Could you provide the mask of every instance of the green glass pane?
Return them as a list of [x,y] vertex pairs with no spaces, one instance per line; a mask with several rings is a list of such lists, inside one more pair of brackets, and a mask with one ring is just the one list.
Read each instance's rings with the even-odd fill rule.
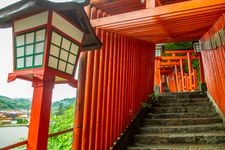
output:
[[67,61],[68,59],[68,54],[70,54],[66,51],[62,49],[61,50],[60,55],[60,59]]
[[61,60],[59,60],[59,63],[58,70],[65,72],[66,66],[66,62],[65,62]]
[[51,44],[50,50],[50,54],[54,56],[59,57],[59,47],[54,46],[56,45]]
[[35,53],[42,53],[44,50],[44,42],[40,42],[42,43],[36,43],[35,48]]
[[33,54],[34,45],[33,47],[33,45],[30,45],[26,46],[26,55],[30,55]]
[[38,66],[42,65],[43,59],[43,54],[39,54],[41,55],[35,55],[34,58],[34,66]]
[[19,35],[21,36],[17,36],[16,39],[16,44],[17,48],[19,46],[21,46],[25,44],[24,41],[25,40],[24,35]]
[[24,58],[19,58],[18,60],[17,58],[17,63],[16,68],[24,68]]
[[34,33],[33,32],[31,33],[26,34],[26,44],[29,44],[34,43]]
[[20,57],[25,55],[24,51],[24,47],[20,47],[16,49],[16,53],[17,57]]
[[45,40],[45,29],[43,29],[36,32],[36,42],[43,41]]
[[30,67],[33,66],[33,56],[28,56],[30,57],[26,57],[26,67]]

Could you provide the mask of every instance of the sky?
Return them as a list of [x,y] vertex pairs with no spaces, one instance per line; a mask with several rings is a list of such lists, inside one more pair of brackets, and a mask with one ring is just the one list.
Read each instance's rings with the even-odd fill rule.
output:
[[[30,82],[18,79],[12,82],[8,83],[7,82],[8,73],[12,73],[13,69],[13,53],[12,55],[13,50],[12,43],[12,29],[10,28],[0,28],[0,95],[3,95],[12,98],[22,98],[20,97],[32,99],[33,91],[32,83]],[[76,96],[76,89],[71,87],[67,84],[62,84],[58,85],[55,85],[54,89],[53,90],[53,96],[52,100],[55,101],[60,100],[66,98],[71,98]],[[19,0],[1,0],[0,3],[0,8],[5,6]]]

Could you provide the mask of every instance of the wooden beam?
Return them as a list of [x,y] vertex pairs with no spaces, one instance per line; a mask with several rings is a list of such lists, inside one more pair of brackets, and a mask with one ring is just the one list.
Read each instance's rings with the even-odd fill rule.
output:
[[165,50],[165,53],[168,54],[181,54],[192,53],[195,51],[193,50]]
[[169,42],[190,41],[196,40],[200,39],[225,11],[225,1],[223,0],[208,1],[206,2],[203,0],[193,0],[174,4],[157,7],[153,8],[149,8],[140,10],[135,9],[129,10],[133,12],[130,12],[117,15],[113,15],[109,17],[94,20],[91,22],[93,26],[114,32],[133,37],[140,40],[144,40],[148,42],[155,43]]
[[122,14],[111,16],[103,18],[91,20],[91,23],[93,27],[103,27],[107,25],[113,26],[114,25],[121,22],[125,23],[131,21],[145,20],[147,19],[147,20],[152,17],[158,16],[171,14],[180,13],[187,11],[197,10],[201,11],[201,9],[205,9],[208,7],[212,7],[218,5],[225,5],[225,1],[223,0],[215,0],[211,1],[199,0],[190,0],[192,1],[187,1],[179,3],[168,5],[152,8],[150,8],[142,10],[130,12]]
[[[164,60],[180,60],[187,59],[187,56],[162,56],[161,59]],[[199,57],[197,56],[191,56],[191,59],[199,59]]]
[[161,61],[160,66],[171,66],[180,65],[180,62],[162,62]]

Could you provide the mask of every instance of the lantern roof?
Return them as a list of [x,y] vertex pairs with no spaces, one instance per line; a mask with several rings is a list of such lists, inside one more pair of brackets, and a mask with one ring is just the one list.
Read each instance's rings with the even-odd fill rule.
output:
[[87,5],[89,2],[89,0],[75,0],[67,2],[63,2],[57,3],[45,0],[22,0],[1,9],[0,10],[0,28],[4,28],[11,27],[15,19],[25,16],[28,14],[36,12],[43,10],[49,10],[56,11],[60,13],[72,22],[72,23],[77,25],[85,34],[85,35],[82,47],[82,51],[90,50],[93,49],[97,49],[101,47],[101,43],[99,39],[97,37],[90,23],[89,19],[86,14],[86,13],[83,8],[83,6]]

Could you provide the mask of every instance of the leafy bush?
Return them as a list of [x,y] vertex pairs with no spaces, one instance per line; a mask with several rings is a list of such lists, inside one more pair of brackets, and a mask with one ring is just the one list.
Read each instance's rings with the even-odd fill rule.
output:
[[16,119],[17,123],[18,124],[28,124],[28,120],[24,118],[18,118]]
[[[74,106],[71,105],[68,109],[63,112],[63,114],[59,115],[52,114],[51,117],[51,122],[49,132],[52,133],[53,133],[68,129],[73,127],[74,117]],[[71,132],[57,136],[49,138],[48,143],[48,150],[71,150],[72,142],[72,132]]]

